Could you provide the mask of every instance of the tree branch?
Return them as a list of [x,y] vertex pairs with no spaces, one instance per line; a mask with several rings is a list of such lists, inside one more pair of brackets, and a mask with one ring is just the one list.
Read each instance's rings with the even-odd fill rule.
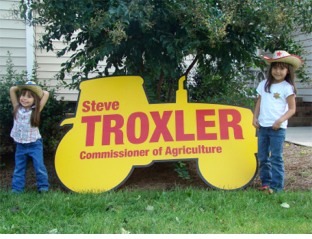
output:
[[185,72],[185,75],[188,75],[191,70],[194,66],[198,60],[199,59],[199,55],[198,53],[194,59]]

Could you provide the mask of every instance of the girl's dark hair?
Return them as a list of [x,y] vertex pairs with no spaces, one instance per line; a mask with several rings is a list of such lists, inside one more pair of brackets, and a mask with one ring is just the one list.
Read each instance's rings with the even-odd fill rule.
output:
[[272,64],[271,62],[268,72],[267,81],[265,85],[265,92],[267,92],[271,93],[270,90],[271,86],[275,80],[272,75],[272,68],[277,67],[283,67],[288,69],[288,72],[285,78],[285,82],[286,81],[293,86],[294,93],[295,93],[296,95],[297,91],[295,84],[295,75],[293,66],[287,63],[281,62],[273,62]]
[[[27,94],[31,94],[34,99],[34,104],[32,110],[30,122],[32,127],[38,127],[40,124],[40,99],[35,93],[31,91],[26,89],[22,89],[18,97],[24,96]],[[14,111],[13,113],[15,119],[19,107],[15,107]]]

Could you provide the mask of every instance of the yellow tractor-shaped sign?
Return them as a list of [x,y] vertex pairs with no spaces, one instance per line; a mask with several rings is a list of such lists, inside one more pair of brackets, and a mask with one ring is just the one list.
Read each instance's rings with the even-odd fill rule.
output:
[[186,77],[182,76],[179,80],[179,87],[176,93],[176,103],[149,104],[143,88],[143,79],[138,76],[117,76],[92,79],[81,82],[79,98],[75,116],[64,120],[60,125],[73,124],[72,128],[65,135],[58,146],[55,157],[55,164],[57,175],[66,188],[76,192],[104,192],[118,187],[129,177],[134,168],[151,165],[155,161],[175,161],[191,159],[197,160],[199,174],[205,183],[217,189],[231,190],[246,187],[255,177],[257,170],[257,160],[255,156],[257,149],[255,130],[252,126],[252,110],[234,106],[200,103],[189,103],[187,99],[187,92],[183,86]]

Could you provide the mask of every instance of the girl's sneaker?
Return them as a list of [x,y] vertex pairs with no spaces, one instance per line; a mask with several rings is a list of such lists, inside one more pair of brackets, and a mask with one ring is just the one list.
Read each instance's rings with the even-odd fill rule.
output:
[[258,188],[260,189],[258,190],[262,191],[266,191],[270,189],[269,186],[265,185],[262,186]]
[[270,188],[267,190],[268,194],[274,194],[274,190]]
[[273,194],[274,192],[274,190],[269,187],[270,186],[264,185],[260,187],[259,190],[269,194]]

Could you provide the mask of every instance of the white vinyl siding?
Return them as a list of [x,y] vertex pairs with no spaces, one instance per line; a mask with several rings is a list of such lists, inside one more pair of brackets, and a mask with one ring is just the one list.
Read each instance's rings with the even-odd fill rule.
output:
[[304,48],[306,54],[302,56],[304,60],[305,70],[308,75],[310,82],[311,83],[303,83],[299,82],[300,78],[296,84],[298,91],[298,97],[302,97],[304,102],[312,102],[312,34],[307,34],[297,33],[293,36],[295,40],[301,43]]
[[[54,52],[50,51],[48,52],[44,49],[39,48],[38,46],[44,31],[44,27],[37,26],[35,30],[36,40],[36,62],[38,67],[37,70],[37,75],[40,80],[45,82],[49,86],[54,88],[58,86],[60,82],[56,80],[56,76],[59,72],[61,68],[61,64],[68,60],[70,55],[68,54],[60,58],[56,56],[57,51],[62,49],[64,45],[61,41],[54,41]],[[60,87],[62,88],[57,88],[56,93],[58,98],[67,101],[76,101],[78,96],[78,90],[71,90]],[[72,77],[68,74],[65,78],[66,82],[70,82]]]
[[27,65],[26,48],[26,27],[23,21],[19,20],[13,15],[12,11],[14,7],[18,5],[19,0],[1,0],[0,3],[0,79],[6,72],[6,63],[8,59],[8,52],[10,52],[12,61],[14,65],[14,69],[19,73],[26,70]]

